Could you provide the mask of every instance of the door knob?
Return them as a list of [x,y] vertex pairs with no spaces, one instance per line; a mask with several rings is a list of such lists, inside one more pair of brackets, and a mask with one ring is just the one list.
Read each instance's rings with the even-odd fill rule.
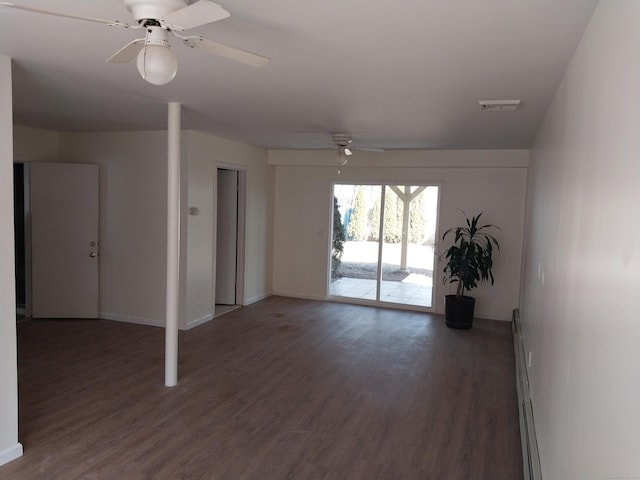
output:
[[91,258],[95,258],[97,255],[97,253],[95,252],[90,252],[89,255]]

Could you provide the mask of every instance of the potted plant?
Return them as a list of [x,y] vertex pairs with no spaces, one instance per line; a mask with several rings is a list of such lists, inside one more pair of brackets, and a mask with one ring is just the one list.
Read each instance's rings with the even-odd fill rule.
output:
[[494,245],[499,251],[499,243],[487,230],[500,229],[492,224],[479,225],[480,218],[484,212],[470,218],[463,212],[467,226],[449,228],[442,236],[443,242],[450,234],[454,236],[453,244],[447,249],[445,254],[446,264],[443,271],[445,283],[457,283],[455,294],[445,295],[445,317],[446,325],[452,328],[471,328],[473,323],[475,298],[463,294],[487,280],[494,284],[494,278],[492,273]]

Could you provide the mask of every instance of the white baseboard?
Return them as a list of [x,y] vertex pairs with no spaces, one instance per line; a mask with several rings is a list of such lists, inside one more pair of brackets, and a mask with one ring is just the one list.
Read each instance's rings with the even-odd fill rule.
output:
[[180,329],[187,330],[191,329],[207,322],[213,319],[215,315],[211,313],[204,316],[194,320],[187,322],[185,326],[180,328]]
[[524,480],[542,480],[542,476],[533,411],[533,407],[529,387],[528,373],[525,358],[524,343],[520,324],[519,309],[513,310],[512,325],[516,372],[516,387],[518,398],[521,440],[523,460]]
[[295,298],[310,300],[324,301],[327,300],[327,297],[321,295],[311,294],[304,294],[285,292],[281,291],[277,291],[272,294],[278,296],[288,297]]
[[257,302],[265,299],[273,295],[272,291],[267,293],[265,293],[246,299],[245,300],[245,306],[247,306]]
[[0,466],[5,464],[22,456],[23,454],[23,448],[22,444],[18,443],[16,445],[10,448],[0,452]]
[[160,327],[165,328],[165,320],[150,319],[142,317],[138,317],[118,314],[114,314],[106,312],[100,312],[98,316],[102,319],[128,323],[138,324],[142,325]]

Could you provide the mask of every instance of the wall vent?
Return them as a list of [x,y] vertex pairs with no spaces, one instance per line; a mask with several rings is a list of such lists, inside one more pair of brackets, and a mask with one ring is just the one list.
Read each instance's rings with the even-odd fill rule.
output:
[[477,103],[479,103],[482,111],[513,111],[517,110],[520,105],[521,100],[481,100]]

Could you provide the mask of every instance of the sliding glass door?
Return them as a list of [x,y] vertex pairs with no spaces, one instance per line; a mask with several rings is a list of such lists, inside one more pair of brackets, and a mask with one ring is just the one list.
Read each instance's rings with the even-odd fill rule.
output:
[[434,261],[434,248],[437,220],[438,187],[425,185],[365,185],[335,184],[334,189],[334,205],[331,262],[330,296],[344,297],[362,300],[428,307],[432,306],[432,288]]

